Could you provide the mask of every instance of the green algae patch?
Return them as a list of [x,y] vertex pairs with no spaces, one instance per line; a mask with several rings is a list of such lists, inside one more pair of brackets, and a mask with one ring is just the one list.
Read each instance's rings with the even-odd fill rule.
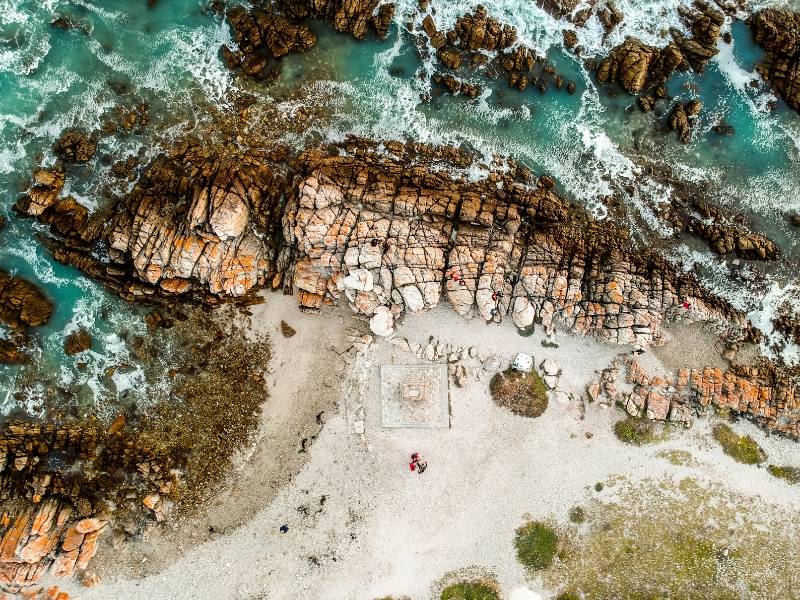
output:
[[791,598],[792,590],[800,589],[800,574],[791,558],[800,552],[797,524],[781,508],[736,495],[719,487],[706,487],[691,478],[677,483],[671,481],[626,483],[618,490],[613,502],[594,501],[594,505],[587,513],[587,524],[566,534],[569,552],[560,554],[560,560],[542,574],[549,588],[564,591],[557,598],[580,598],[584,600],[649,600],[653,599],[716,600]]
[[768,472],[775,477],[782,479],[792,484],[800,484],[800,467],[769,465],[767,467]]
[[660,442],[666,440],[669,435],[665,427],[660,433],[655,425],[652,421],[642,418],[628,417],[615,423],[614,428],[614,433],[619,440],[625,443],[637,446]]
[[495,373],[490,383],[490,392],[495,403],[508,409],[515,414],[533,418],[540,416],[546,409],[548,405],[547,388],[542,378],[535,371],[527,374],[509,368],[504,372]]
[[530,570],[537,571],[545,569],[551,566],[558,550],[559,538],[555,530],[545,523],[533,521],[521,526],[516,530],[515,545],[519,562]]
[[576,506],[569,510],[568,517],[571,522],[577,524],[584,523],[586,520],[586,512],[581,506]]
[[694,465],[696,461],[691,453],[687,451],[679,449],[676,450],[662,451],[657,454],[660,458],[663,458],[675,466],[690,466]]
[[476,581],[464,581],[451,584],[443,589],[440,596],[440,600],[500,600],[500,596],[494,584],[488,581],[474,580]]
[[757,464],[762,462],[767,458],[764,452],[751,436],[740,436],[733,431],[727,424],[722,423],[718,423],[713,426],[712,431],[713,437],[721,446],[724,452],[738,462],[745,464]]

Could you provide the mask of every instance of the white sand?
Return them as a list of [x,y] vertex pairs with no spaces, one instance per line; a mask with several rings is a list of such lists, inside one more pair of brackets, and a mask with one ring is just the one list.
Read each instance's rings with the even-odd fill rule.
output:
[[[689,476],[724,483],[729,490],[781,505],[786,511],[800,511],[800,494],[762,469],[737,465],[709,440],[706,421],[663,444],[639,448],[624,445],[613,436],[611,424],[622,416],[618,410],[592,404],[581,420],[579,402],[552,402],[542,417],[533,420],[515,416],[491,402],[487,381],[471,377],[463,390],[451,386],[451,429],[382,429],[380,422],[377,374],[380,364],[414,362],[410,356],[383,340],[343,371],[337,412],[326,416],[325,424],[295,476],[270,485],[258,472],[277,468],[264,453],[287,444],[279,439],[282,426],[300,427],[301,421],[285,413],[308,415],[323,387],[313,367],[329,377],[345,362],[325,346],[338,342],[349,321],[340,310],[314,317],[292,312],[293,299],[270,294],[266,306],[254,308],[253,324],[272,333],[282,317],[301,332],[289,341],[275,335],[274,394],[265,409],[262,436],[238,467],[237,479],[209,515],[221,522],[242,525],[178,552],[161,542],[163,571],[134,578],[135,552],[154,552],[148,543],[135,544],[122,568],[110,568],[117,555],[105,547],[104,584],[78,593],[84,599],[373,599],[386,595],[433,598],[444,574],[468,567],[495,576],[507,596],[518,600],[549,596],[536,580],[529,580],[517,562],[512,542],[514,530],[529,516],[565,521],[568,509],[592,496],[613,498],[615,474],[633,479]],[[460,346],[476,346],[481,354],[502,356],[505,364],[519,350],[534,354],[537,366],[546,356],[556,358],[563,370],[562,383],[579,397],[592,376],[624,348],[606,346],[591,340],[558,335],[559,348],[542,348],[540,336],[519,337],[512,325],[490,326],[460,318],[444,307],[406,320],[398,334],[423,344],[429,335]],[[800,465],[800,455],[794,442],[766,437],[749,423],[737,427],[754,435],[772,457]],[[671,447],[689,449],[699,463],[692,467],[675,467],[656,454]],[[430,464],[423,476],[410,472],[406,463],[412,451],[420,451]],[[352,432],[357,409],[362,403],[366,409],[366,432],[363,437]],[[201,519],[182,526],[176,536],[199,531],[207,524]],[[595,482],[606,481],[603,492],[594,492]],[[284,522],[290,527],[286,535],[277,530]],[[659,362],[648,352],[647,361]]]

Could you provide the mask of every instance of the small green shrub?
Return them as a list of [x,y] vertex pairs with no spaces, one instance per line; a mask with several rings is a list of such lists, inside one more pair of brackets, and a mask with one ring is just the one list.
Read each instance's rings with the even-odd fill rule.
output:
[[567,591],[560,594],[554,600],[581,600],[577,593],[571,591]]
[[530,522],[516,529],[515,545],[519,562],[530,569],[535,570],[542,570],[548,568],[552,563],[558,548],[558,536],[554,529],[541,522]]
[[568,514],[569,520],[573,523],[579,524],[586,522],[586,513],[584,509],[579,506],[571,508]]
[[595,484],[594,488],[596,492],[601,492],[604,488],[604,484],[601,482],[599,482]]
[[540,416],[548,407],[547,389],[543,379],[536,372],[524,373],[508,368],[505,372],[495,374],[490,383],[490,392],[495,403],[506,408],[519,415],[534,418]]
[[494,586],[487,582],[479,581],[466,581],[452,584],[448,586],[442,591],[440,596],[441,600],[500,600],[500,596]]
[[767,469],[769,473],[778,478],[783,479],[792,484],[800,484],[800,468],[789,466],[768,465]]
[[762,462],[767,458],[764,452],[750,436],[739,436],[727,425],[723,423],[718,423],[713,426],[712,431],[714,438],[720,445],[725,453],[738,462],[745,464],[757,464]]
[[614,426],[614,431],[617,438],[622,441],[628,444],[640,446],[662,440],[655,432],[655,425],[650,421],[645,419],[632,417],[628,417],[617,422]]

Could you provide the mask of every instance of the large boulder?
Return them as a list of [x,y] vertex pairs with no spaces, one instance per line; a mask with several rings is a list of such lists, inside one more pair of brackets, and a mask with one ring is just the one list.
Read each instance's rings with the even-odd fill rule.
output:
[[0,270],[0,322],[16,329],[28,326],[38,326],[46,323],[53,311],[53,306],[49,299],[33,284],[24,279],[10,275],[7,271]]

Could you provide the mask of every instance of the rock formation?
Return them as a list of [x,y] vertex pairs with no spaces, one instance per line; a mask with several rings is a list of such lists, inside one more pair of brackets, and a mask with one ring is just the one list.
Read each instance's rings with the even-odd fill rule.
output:
[[[196,143],[180,145],[170,156],[162,156],[150,167],[126,201],[115,206],[112,214],[88,220],[85,209],[70,199],[55,200],[60,190],[48,188],[46,194],[41,188],[41,179],[56,187],[63,185],[63,177],[45,177],[38,171],[33,188],[15,206],[18,211],[53,224],[56,231],[69,241],[55,250],[56,258],[79,267],[114,288],[126,298],[146,298],[155,294],[177,295],[190,293],[200,296],[241,296],[255,286],[263,286],[270,267],[270,235],[274,228],[272,211],[282,190],[275,182],[267,161],[254,157],[220,157]],[[90,250],[95,242],[103,242],[110,261],[99,261]]]
[[14,329],[19,329],[28,326],[38,326],[46,323],[52,313],[53,307],[49,299],[33,284],[21,278],[13,276],[4,271],[0,270],[0,322],[4,323]]
[[691,131],[702,108],[702,102],[696,99],[686,103],[677,102],[668,120],[669,128],[677,133],[678,137],[682,143],[688,143],[691,139]]
[[[651,375],[632,357],[618,359],[589,386],[587,392],[591,401],[606,398],[622,406],[630,415],[689,425],[696,414],[703,414],[707,409],[728,410],[747,415],[767,429],[797,438],[800,434],[800,423],[796,416],[800,406],[800,379],[796,373],[778,370],[767,362],[752,366],[734,365],[727,370],[711,367],[692,369],[680,369],[677,375]],[[620,371],[624,372],[624,382],[634,387],[629,392],[623,391],[620,380]]]
[[[9,422],[0,431],[0,501],[3,511],[0,521],[0,586],[7,591],[25,590],[28,594],[46,575],[67,576],[86,569],[112,516],[112,502],[121,506],[115,492],[122,487],[142,498],[148,493],[169,491],[174,483],[169,460],[155,452],[137,447],[117,429],[105,431],[95,428]],[[74,473],[69,470],[72,465],[82,465]]]
[[315,45],[316,37],[307,25],[291,21],[285,17],[270,11],[257,8],[246,10],[241,6],[236,6],[228,12],[228,20],[231,26],[238,49],[235,51],[223,45],[222,52],[228,66],[233,69],[240,67],[244,73],[250,76],[260,76],[269,65],[269,59],[278,59],[290,53],[306,51]]
[[89,161],[94,155],[97,148],[97,144],[96,140],[81,131],[73,130],[65,130],[56,142],[53,149],[56,156],[68,163],[81,163]]
[[741,224],[733,222],[723,214],[721,210],[707,203],[696,200],[691,203],[691,207],[697,212],[698,216],[690,215],[687,221],[687,231],[707,241],[712,250],[720,255],[733,254],[746,260],[773,260],[778,258],[780,251],[777,245],[763,235],[750,231]]
[[[456,72],[464,65],[473,68],[485,67],[489,64],[505,71],[509,86],[522,91],[532,84],[544,92],[552,85],[558,88],[563,87],[563,80],[546,60],[524,45],[516,45],[517,33],[514,27],[489,16],[483,5],[478,5],[473,14],[465,14],[457,20],[453,29],[446,33],[438,31],[430,15],[426,16],[422,23],[423,30],[442,65]],[[451,75],[437,74],[436,83],[443,82],[454,93],[460,91],[469,97],[475,97],[477,90],[469,84],[465,94],[464,84]],[[574,93],[574,84],[569,84],[570,93]],[[490,61],[491,52],[497,55]]]
[[800,111],[800,13],[787,10],[766,9],[756,13],[749,21],[755,41],[766,51],[764,62],[757,67],[757,71],[788,104],[797,111]]
[[650,94],[650,100],[645,101],[645,107],[651,106],[652,97],[661,98],[667,96],[663,86],[675,70],[686,70],[690,68],[697,72],[702,72],[707,61],[717,53],[716,42],[725,17],[722,13],[703,1],[696,1],[694,9],[679,7],[680,14],[691,30],[692,36],[688,37],[675,29],[670,31],[673,40],[663,48],[652,47],[635,38],[630,37],[611,51],[608,56],[597,64],[597,78],[600,83],[616,82],[628,93],[636,95],[644,92]]

